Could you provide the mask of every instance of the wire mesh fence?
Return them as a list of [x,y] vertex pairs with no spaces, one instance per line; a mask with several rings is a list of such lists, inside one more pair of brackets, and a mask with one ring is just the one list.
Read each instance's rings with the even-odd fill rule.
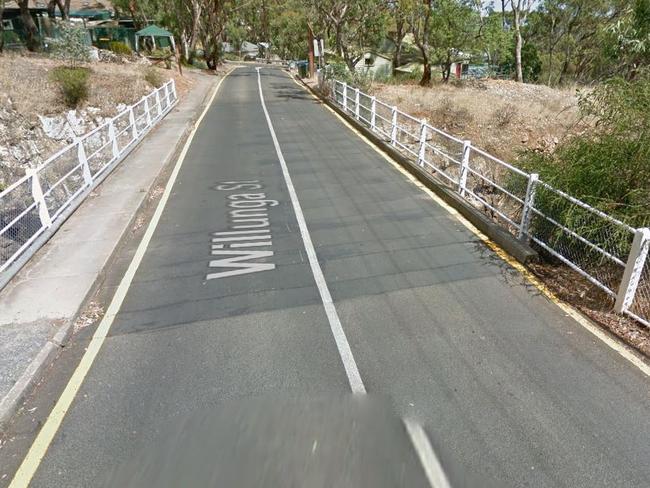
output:
[[[646,258],[645,263],[640,275],[638,286],[636,290],[635,298],[632,302],[629,308],[629,312],[638,320],[645,322],[648,326],[648,318],[650,318],[650,259]],[[650,246],[650,241],[646,241],[646,246]],[[647,257],[648,250],[646,247],[645,253]]]
[[35,240],[47,230],[52,230],[61,223],[63,213],[72,206],[77,205],[108,171],[126,155],[140,138],[170,110],[177,101],[175,82],[171,80],[119,114],[56,153],[36,169],[29,169],[26,175],[0,193],[0,273],[8,273],[12,271],[10,267],[20,257],[27,257],[36,251]]
[[528,173],[497,158],[477,147],[442,131],[340,81],[320,77],[322,91],[348,115],[367,127],[386,143],[392,146],[439,180],[514,236],[530,243],[548,258],[564,263],[616,300],[616,311],[626,313],[650,327],[650,261],[647,257],[650,240],[650,230],[633,228],[540,180],[537,174]]

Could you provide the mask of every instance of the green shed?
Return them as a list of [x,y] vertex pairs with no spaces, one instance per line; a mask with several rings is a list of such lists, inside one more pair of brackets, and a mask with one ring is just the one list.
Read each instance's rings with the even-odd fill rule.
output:
[[[135,33],[135,48],[137,53],[139,50],[140,38],[151,38],[154,50],[156,46],[156,39],[159,39],[158,43],[158,47],[165,47],[170,46],[174,53],[176,48],[173,35],[172,33],[156,25],[150,25]],[[166,40],[161,43],[160,39]]]

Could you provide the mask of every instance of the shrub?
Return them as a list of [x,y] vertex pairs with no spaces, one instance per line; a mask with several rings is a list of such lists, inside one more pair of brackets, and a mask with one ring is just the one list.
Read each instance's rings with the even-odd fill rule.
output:
[[327,66],[327,72],[328,78],[335,79],[344,82],[365,92],[368,91],[372,83],[372,77],[364,73],[358,72],[350,72],[350,71],[345,63],[333,62]]
[[74,67],[57,67],[51,72],[52,79],[58,83],[65,102],[69,107],[73,108],[77,107],[80,102],[87,99],[89,94],[89,86],[88,82],[90,71],[88,68]]
[[162,76],[156,68],[152,67],[148,67],[144,73],[144,78],[152,87],[158,88],[163,85],[164,81]]
[[650,70],[643,70],[633,82],[618,77],[602,84],[589,93],[581,95],[579,105],[583,116],[591,118],[595,121],[595,128],[587,133],[576,136],[560,144],[552,154],[524,153],[523,158],[526,169],[540,173],[541,177],[549,183],[583,200],[597,208],[636,227],[650,225],[650,108]]
[[47,43],[51,53],[56,58],[65,60],[72,66],[76,66],[81,63],[90,61],[90,54],[87,39],[88,41],[87,32],[83,27],[72,24],[68,22],[63,22],[58,25],[58,37],[48,39]]
[[132,54],[132,50],[128,45],[123,42],[117,41],[111,41],[109,44],[109,50],[116,54],[121,55],[125,55],[127,56]]
[[503,128],[507,127],[512,124],[515,119],[517,115],[517,109],[515,105],[511,103],[506,103],[500,107],[495,110],[492,115],[492,119],[498,128]]

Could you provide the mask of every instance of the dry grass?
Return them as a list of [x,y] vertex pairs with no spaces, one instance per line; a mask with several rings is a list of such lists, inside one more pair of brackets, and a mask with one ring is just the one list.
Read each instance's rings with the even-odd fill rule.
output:
[[457,84],[437,84],[430,88],[424,88],[415,84],[397,85],[374,84],[371,90],[376,97],[418,118],[426,118],[431,124],[456,136],[470,140],[476,145],[504,160],[516,162],[519,152],[525,149],[552,150],[565,136],[586,129],[578,115],[576,91],[569,89],[558,90],[546,86],[515,83],[511,81],[494,80],[464,82]]
[[644,326],[638,322],[627,316],[618,314],[613,311],[613,299],[601,290],[589,282],[583,277],[566,266],[548,263],[530,264],[531,270],[562,300],[570,304],[592,320],[600,325],[646,356],[650,359],[650,328]]
[[[67,110],[56,83],[51,80],[50,73],[55,67],[63,65],[61,61],[34,55],[3,54],[0,64],[0,91],[11,99],[13,107],[20,115],[37,122],[37,115],[54,115]],[[96,107],[100,109],[100,115],[105,116],[114,115],[117,104],[132,104],[154,88],[144,78],[146,66],[135,64],[120,64],[96,62],[88,65],[91,70],[89,99],[79,108]],[[149,68],[159,70],[162,78],[167,79],[174,76],[181,91],[186,91],[191,81],[179,77],[177,71],[154,68]]]
[[[42,128],[39,116],[51,116],[62,115],[68,111],[58,85],[52,78],[51,72],[64,63],[40,55],[5,53],[0,58],[0,189],[23,175],[26,167],[34,167],[43,162],[51,154],[71,141],[49,139]],[[85,117],[89,127],[104,118],[116,115],[120,104],[132,104],[155,88],[146,81],[145,73],[155,69],[163,80],[175,78],[178,93],[181,98],[192,87],[194,75],[189,69],[182,78],[176,70],[169,70],[132,63],[93,62],[87,65],[90,70],[89,84],[90,88],[89,98],[77,107],[84,115],[84,109],[92,107],[99,110],[85,111]]]

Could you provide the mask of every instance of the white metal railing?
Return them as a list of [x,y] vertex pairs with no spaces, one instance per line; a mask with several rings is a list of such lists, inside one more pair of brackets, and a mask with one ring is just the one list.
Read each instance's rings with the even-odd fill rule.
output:
[[573,269],[614,299],[616,311],[630,316],[650,327],[650,228],[635,229],[542,181],[537,174],[526,172],[495,157],[475,146],[469,141],[464,141],[411,116],[344,82],[326,78],[321,72],[319,79],[321,90],[350,117],[367,127],[386,143],[396,149],[457,193],[475,207],[482,210],[516,237],[532,243],[539,249]]
[[169,81],[117,115],[60,150],[35,169],[28,169],[25,175],[0,193],[0,281],[6,283],[9,274],[18,270],[12,269],[12,264],[30,257],[37,249],[36,241],[42,236],[54,230],[64,219],[64,215],[74,209],[88,194],[158,121],[168,113],[178,100],[174,79]]

